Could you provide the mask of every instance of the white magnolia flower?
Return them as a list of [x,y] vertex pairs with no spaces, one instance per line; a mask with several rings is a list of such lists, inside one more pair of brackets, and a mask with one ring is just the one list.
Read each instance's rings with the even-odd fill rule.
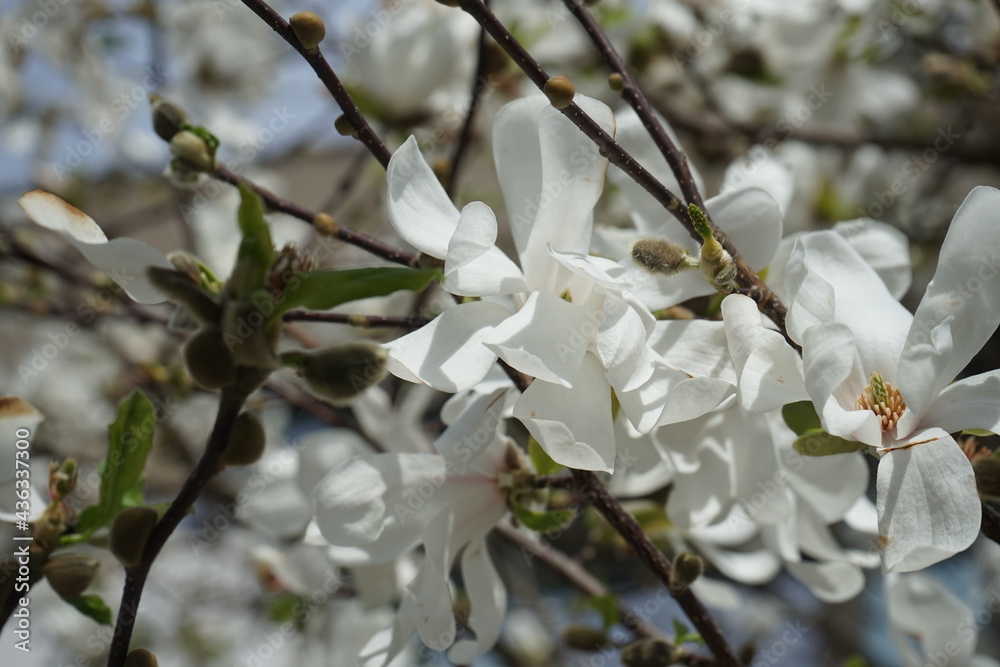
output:
[[[514,413],[555,461],[573,468],[611,471],[615,458],[612,416],[612,393],[637,390],[653,376],[654,361],[645,344],[654,324],[651,312],[632,298],[623,268],[617,262],[589,255],[594,206],[602,192],[607,160],[599,155],[597,148],[541,94],[507,104],[497,115],[494,124],[495,162],[520,263],[520,268],[495,245],[498,225],[490,207],[474,201],[458,212],[410,138],[389,162],[387,212],[396,231],[419,251],[444,260],[445,289],[457,295],[482,298],[449,309],[425,327],[388,344],[389,370],[401,378],[450,392],[469,390],[482,380],[499,357],[519,371],[536,378],[515,404]],[[608,133],[614,133],[614,119],[609,108],[579,94],[575,99]],[[640,424],[650,409],[636,400],[622,404],[632,423]]]
[[151,267],[175,268],[163,254],[146,244],[132,238],[118,238],[109,241],[97,223],[87,215],[57,196],[47,192],[36,190],[24,194],[18,202],[29,218],[38,225],[60,233],[81,252],[90,263],[104,271],[136,302],[151,304],[163,302],[168,298],[151,284],[146,275],[146,270]]
[[[759,409],[772,409],[776,396],[787,402],[810,398],[828,433],[869,446],[880,459],[877,486],[877,503],[883,570],[900,572],[921,569],[967,548],[979,533],[981,510],[971,463],[950,434],[972,428],[1000,431],[1000,371],[992,371],[951,383],[994,332],[1000,320],[1000,292],[985,284],[1000,271],[1000,229],[992,221],[1000,204],[1000,191],[980,186],[971,192],[956,214],[941,251],[938,268],[915,314],[902,307],[863,258],[835,232],[821,232],[804,236],[797,241],[785,276],[790,302],[787,326],[790,337],[802,346],[805,396],[796,382],[797,369],[790,349],[774,345],[774,332],[759,329],[760,339],[747,345],[741,383]],[[729,308],[725,316],[735,329],[759,316],[738,317],[737,309]],[[739,297],[729,298],[737,306]]]
[[[435,442],[438,453],[389,453],[356,457],[334,469],[319,482],[313,495],[315,518],[321,534],[332,546],[329,552],[342,562],[353,559],[355,564],[388,563],[423,543],[425,555],[415,578],[407,585],[393,626],[375,636],[362,653],[363,665],[382,665],[400,652],[415,630],[426,645],[435,650],[449,649],[449,660],[464,665],[493,646],[499,636],[507,595],[486,550],[485,537],[507,511],[507,493],[502,487],[508,470],[510,441],[500,429],[504,389],[478,397]],[[459,558],[471,607],[468,623],[476,638],[457,640],[449,577],[454,561]]]

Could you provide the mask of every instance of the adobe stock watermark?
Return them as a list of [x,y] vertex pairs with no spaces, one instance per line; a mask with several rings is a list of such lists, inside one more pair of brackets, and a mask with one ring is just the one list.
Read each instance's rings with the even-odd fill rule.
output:
[[72,0],[35,0],[32,7],[28,7],[16,32],[8,30],[6,38],[13,54],[18,55],[27,48],[28,42],[34,38],[48,23],[58,15],[63,8],[70,4]]
[[146,67],[146,74],[140,82],[127,92],[120,95],[113,100],[109,108],[110,114],[104,117],[94,125],[83,130],[83,139],[67,147],[62,161],[50,163],[54,174],[61,182],[74,169],[83,164],[85,158],[91,155],[140,104],[144,105],[148,104],[149,94],[161,86],[166,79],[166,72],[156,65]]

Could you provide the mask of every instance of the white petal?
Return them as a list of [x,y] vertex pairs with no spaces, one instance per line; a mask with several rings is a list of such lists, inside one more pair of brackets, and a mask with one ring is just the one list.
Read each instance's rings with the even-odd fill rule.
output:
[[668,365],[696,378],[715,378],[735,386],[737,377],[729,352],[724,322],[704,320],[665,320],[657,322],[649,343]]
[[444,259],[447,254],[449,241],[456,229],[460,215],[421,153],[415,137],[411,136],[393,155],[387,168],[387,187],[386,212],[393,227],[400,236],[415,248],[436,258]]
[[975,428],[988,430],[995,433],[1000,432],[1000,369],[960,380],[946,387],[935,399],[921,418],[921,427],[929,427],[936,426],[949,433]]
[[877,483],[877,506],[879,517],[879,537],[884,572],[904,572],[921,569],[947,558],[969,547],[978,535],[981,521],[981,506],[971,465],[963,452],[951,436],[940,429],[931,428],[916,433],[884,455],[879,464]]
[[455,473],[464,474],[493,441],[501,424],[501,412],[504,406],[505,389],[499,389],[491,393],[477,395],[461,414],[434,442],[435,447],[445,459],[451,462]]
[[[324,537],[333,545],[352,547],[368,544],[378,539],[393,520],[400,524],[410,520],[425,523],[428,519],[426,510],[432,510],[445,501],[446,462],[443,457],[431,454],[382,454],[355,458],[330,472],[317,485],[313,495],[313,507],[318,525]],[[425,482],[436,492],[425,502],[408,504],[405,493]]]
[[788,212],[794,193],[795,181],[791,166],[775,158],[772,153],[759,144],[750,148],[743,159],[736,159],[727,167],[720,191],[724,193],[738,189],[756,188],[767,192],[776,203],[782,215]]
[[444,270],[445,274],[443,288],[454,294],[465,296],[503,295],[527,290],[521,271],[495,244],[497,233],[497,225],[494,213],[488,206],[480,202],[472,202],[463,208],[457,227],[448,244]]
[[162,253],[146,244],[132,238],[120,238],[109,241],[93,219],[55,195],[38,190],[26,194],[19,199],[19,203],[30,219],[41,226],[60,233],[76,247],[89,262],[106,273],[125,290],[129,297],[140,303],[152,304],[164,302],[168,297],[152,285],[146,274],[149,267],[173,269],[173,265]]
[[762,269],[772,260],[779,243],[783,227],[781,212],[777,203],[767,192],[758,188],[748,188],[725,192],[706,201],[705,205],[715,224],[726,233],[750,267],[756,270]]
[[539,379],[569,387],[575,382],[583,357],[598,326],[599,315],[595,309],[577,304],[572,304],[549,292],[537,291],[531,294],[522,308],[515,314],[496,326],[484,339],[484,345],[518,370]]
[[895,367],[903,348],[903,343],[913,317],[891,294],[875,272],[841,236],[833,232],[816,232],[804,235],[797,240],[787,272],[786,280],[792,300],[788,318],[789,332],[793,339],[802,342],[805,329],[814,324],[834,320],[849,326],[865,370],[881,372],[890,382],[894,380]]
[[[669,517],[680,529],[685,530],[704,528],[726,517],[729,513],[735,499],[735,494],[732,462],[721,443],[706,440],[697,450],[699,466],[695,473],[675,475],[666,508]],[[669,441],[670,437],[668,432],[664,437]]]
[[538,125],[542,110],[550,104],[545,95],[529,95],[506,104],[497,113],[493,122],[493,151],[495,166],[504,198],[508,221],[518,254],[523,257],[528,247],[528,242],[541,194],[542,176],[542,162],[538,131]]
[[898,433],[902,438],[915,428],[918,421],[923,421],[922,416],[927,407],[939,394],[952,377],[948,368],[954,352],[954,343],[952,328],[954,321],[950,317],[933,328],[928,342],[920,342],[908,345],[904,348],[897,367],[897,381],[907,405],[907,409],[899,420]]
[[609,293],[605,298],[602,317],[597,335],[597,353],[605,367],[610,384],[617,389],[627,391],[638,388],[648,380],[653,371],[653,361],[647,346],[647,332],[643,320],[637,311],[622,299]]
[[805,584],[815,596],[826,603],[838,603],[847,601],[857,596],[864,587],[865,579],[863,572],[857,567],[847,562],[801,562],[799,563],[786,563],[786,567],[791,574]]
[[895,298],[900,299],[906,294],[912,282],[912,271],[908,237],[904,233],[892,226],[876,220],[865,218],[856,220],[837,222],[832,229],[842,236],[877,273]]
[[1000,272],[1000,225],[996,222],[1000,207],[1000,190],[980,185],[971,192],[956,213],[941,249],[937,269],[915,314],[906,342],[906,347],[929,342],[932,330],[948,317],[953,317],[951,331],[954,341],[954,349],[941,373],[944,383],[956,377],[987,341],[1000,324],[1000,289],[990,283]]
[[867,383],[851,331],[844,325],[836,323],[812,327],[806,331],[803,343],[803,360],[806,386],[826,431],[840,437],[860,441],[872,446],[881,446],[882,434],[877,418],[872,411],[856,409],[856,402]]
[[479,539],[470,543],[463,552],[461,563],[463,579],[470,603],[469,626],[476,636],[475,640],[463,639],[455,643],[448,653],[448,658],[452,663],[460,665],[469,664],[477,657],[492,648],[499,637],[507,605],[506,590],[489,556],[485,540]]
[[492,329],[510,315],[506,309],[496,303],[485,301],[475,301],[450,308],[422,328],[384,345],[389,355],[388,371],[405,380],[424,383],[438,390],[453,393],[470,389],[482,380],[496,360],[496,355],[483,344],[483,340]]
[[613,471],[616,453],[611,415],[611,390],[599,361],[592,355],[585,355],[577,382],[570,388],[538,380],[534,380],[515,405],[514,412],[551,458],[558,463],[575,469]]
[[671,384],[663,403],[663,408],[657,424],[666,425],[695,419],[715,410],[719,410],[729,405],[735,397],[735,389],[731,383],[714,378],[701,377],[681,379]]
[[729,350],[739,379],[737,389],[741,407],[752,412],[768,412],[789,403],[807,399],[800,358],[779,333],[763,326],[762,317],[753,301],[748,297],[741,295],[730,295],[723,300],[722,309]]
[[775,555],[765,550],[738,552],[721,549],[692,537],[692,541],[712,564],[716,566],[722,574],[741,583],[748,585],[760,585],[772,580],[781,569],[782,563]]

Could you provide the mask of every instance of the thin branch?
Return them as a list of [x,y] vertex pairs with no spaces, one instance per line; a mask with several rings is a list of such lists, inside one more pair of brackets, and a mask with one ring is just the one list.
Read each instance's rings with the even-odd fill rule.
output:
[[[679,198],[656,179],[574,102],[559,110],[597,145],[602,154],[654,197],[688,232],[696,240],[701,241],[688,211]],[[544,87],[550,76],[511,34],[481,0],[459,0],[461,8],[472,16],[496,41],[541,91]],[[772,320],[794,348],[799,348],[788,336],[785,327],[787,310],[782,302],[745,262],[729,238],[717,228],[713,228],[714,235],[732,256],[737,268],[737,292],[752,298],[760,310]]]
[[291,311],[283,315],[283,320],[287,322],[294,321],[307,321],[345,324],[365,328],[392,328],[417,329],[429,323],[429,319],[414,315],[406,316],[387,316],[299,311]]
[[[305,208],[281,198],[268,190],[221,164],[218,164],[212,174],[220,180],[235,185],[242,183],[259,195],[270,210],[282,212],[312,225],[320,213]],[[332,235],[345,242],[363,249],[375,255],[392,262],[412,267],[419,266],[419,256],[390,245],[378,239],[340,224],[335,224]]]
[[[447,181],[444,187],[449,196],[452,197],[457,185],[461,162],[471,141],[472,130],[474,117],[485,89],[487,69],[487,33],[485,28],[481,27],[479,36],[477,52],[477,60],[472,87],[470,94],[469,105],[453,156],[450,163]],[[488,0],[483,1],[488,7]]]
[[582,0],[563,0],[568,10],[576,17],[590,37],[612,71],[620,75],[623,81],[622,97],[633,109],[658,148],[667,161],[679,183],[683,195],[689,203],[694,203],[709,215],[692,176],[686,156],[671,139],[655,115],[648,101],[628,67],[590,12],[586,9]]
[[594,474],[588,471],[573,470],[572,473],[578,484],[578,490],[589,498],[592,504],[633,549],[637,555],[658,577],[683,610],[722,667],[738,667],[741,663],[711,615],[694,593],[687,587],[677,588],[673,586],[673,571],[671,563],[649,538],[634,517],[626,511]]
[[318,48],[307,51],[301,44],[286,20],[262,0],[242,0],[244,4],[302,55],[337,102],[357,134],[357,139],[363,143],[383,167],[387,167],[392,154],[367,122],[348,92]]
[[991,505],[984,502],[982,505],[982,510],[981,531],[984,536],[995,542],[1000,543],[1000,513]]
[[224,468],[220,461],[220,455],[227,444],[233,427],[246,397],[243,393],[223,391],[214,425],[203,455],[172,503],[155,527],[147,540],[140,563],[135,567],[126,571],[126,578],[112,643],[109,652],[108,667],[124,667],[144,585],[154,561],[170,536],[189,511],[205,487]]

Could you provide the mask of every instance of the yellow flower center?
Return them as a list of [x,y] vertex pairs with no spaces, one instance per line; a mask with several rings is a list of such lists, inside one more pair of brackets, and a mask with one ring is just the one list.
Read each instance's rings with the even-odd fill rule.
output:
[[906,404],[900,392],[891,383],[885,382],[879,373],[873,371],[869,385],[864,390],[857,401],[857,409],[864,409],[872,411],[879,419],[882,432],[887,432],[894,428],[906,408]]

